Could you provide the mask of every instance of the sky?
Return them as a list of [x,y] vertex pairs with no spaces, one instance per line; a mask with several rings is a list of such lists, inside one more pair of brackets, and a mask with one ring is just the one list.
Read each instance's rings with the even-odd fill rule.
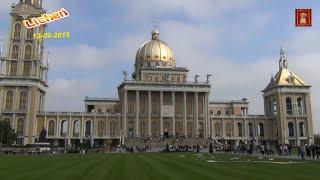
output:
[[[233,1],[228,0],[91,0],[44,0],[44,7],[48,13],[64,8],[70,12],[70,16],[62,20],[48,24],[47,32],[71,32],[71,39],[50,39],[45,42],[46,51],[50,50],[50,68],[48,80],[49,86],[46,99],[46,111],[84,111],[83,99],[87,97],[117,97],[117,87],[123,80],[122,70],[128,70],[131,74],[134,69],[135,54],[141,44],[151,38],[151,31],[156,21],[160,32],[160,39],[168,43],[174,52],[177,66],[189,68],[190,72],[189,77],[199,74],[204,81],[206,74],[213,74],[210,100],[234,100],[246,98],[250,101],[249,114],[263,114],[263,100],[261,92],[278,70],[280,46],[284,45],[289,68],[306,82],[312,86],[311,93],[314,126],[315,132],[320,133],[320,77],[319,73],[320,65],[320,1],[262,0],[258,1],[250,0]],[[296,8],[312,8],[312,27],[299,28],[295,27],[294,14]],[[16,0],[0,0],[0,34],[7,36],[8,31],[10,4]]]

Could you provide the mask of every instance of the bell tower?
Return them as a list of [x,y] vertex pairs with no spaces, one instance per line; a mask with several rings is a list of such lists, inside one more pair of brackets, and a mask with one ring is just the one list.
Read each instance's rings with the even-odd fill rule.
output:
[[283,47],[280,48],[279,70],[277,74],[272,77],[267,87],[263,91],[265,115],[273,119],[272,129],[273,139],[279,143],[289,143],[292,145],[308,144],[313,142],[313,127],[311,105],[310,90],[311,86],[306,84],[303,80],[290,70],[289,71],[287,61]]
[[18,4],[11,4],[10,20],[7,45],[7,52],[6,56],[1,56],[0,79],[0,105],[1,119],[4,120],[9,121],[12,127],[16,132],[18,136],[17,144],[34,144],[37,136],[36,131],[36,115],[38,111],[43,111],[44,107],[44,103],[47,86],[48,63],[45,63],[43,59],[44,49],[44,44],[43,39],[33,39],[33,33],[44,33],[46,26],[41,26],[30,29],[25,28],[22,22],[23,19],[41,16],[45,12],[42,6],[42,0],[20,0]]

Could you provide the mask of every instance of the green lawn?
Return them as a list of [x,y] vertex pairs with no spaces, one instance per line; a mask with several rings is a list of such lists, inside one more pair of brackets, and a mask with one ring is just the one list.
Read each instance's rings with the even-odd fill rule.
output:
[[[200,156],[194,153],[139,153],[135,154],[89,154],[85,155],[73,154],[46,156],[0,156],[0,179],[4,180],[19,179],[23,180],[36,179],[46,180],[51,179],[60,180],[64,179],[69,180],[90,179],[94,180],[103,179],[113,179],[130,180],[135,179],[139,180],[148,179],[171,179],[175,180],[180,179],[190,179],[194,180],[213,179],[282,179],[320,179],[320,162],[307,162],[292,164],[277,164],[268,162],[287,162],[290,160],[283,160],[275,159],[271,161],[267,158],[260,159],[254,158],[248,158],[243,156],[238,159],[230,159],[238,156],[217,155],[203,154]],[[211,161],[224,161],[222,162],[206,162]],[[241,162],[229,162],[234,161],[243,161]],[[263,162],[255,162],[257,161],[265,161]]]

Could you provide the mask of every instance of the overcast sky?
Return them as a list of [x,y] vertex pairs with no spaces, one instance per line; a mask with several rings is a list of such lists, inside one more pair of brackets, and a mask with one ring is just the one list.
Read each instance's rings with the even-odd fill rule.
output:
[[[284,44],[286,50],[289,67],[293,71],[312,87],[312,101],[314,128],[316,132],[320,132],[320,77],[319,73],[320,65],[320,1],[258,1],[244,0],[238,1],[212,0],[87,0],[44,0],[45,6],[49,13],[63,7],[71,13],[70,17],[49,24],[47,32],[71,32],[72,38],[59,40],[52,39],[46,41],[46,50],[50,50],[51,58],[51,63],[49,75],[49,85],[46,102],[46,110],[51,111],[84,111],[83,98],[87,96],[92,97],[117,97],[117,87],[123,79],[122,70],[133,71],[135,54],[140,45],[145,41],[150,39],[153,21],[158,21],[160,32],[160,38],[169,44],[175,54],[177,66],[186,67],[190,70],[190,78],[195,74],[201,74],[203,81],[207,72],[214,75],[212,84],[211,99],[220,100],[232,100],[246,97],[250,102],[250,114],[263,114],[263,102],[261,90],[265,88],[271,78],[278,70],[278,65],[280,45]],[[296,8],[312,8],[313,27],[308,28],[295,28],[294,23],[294,12]],[[0,34],[6,34],[8,30],[10,3],[14,0],[0,0]]]

